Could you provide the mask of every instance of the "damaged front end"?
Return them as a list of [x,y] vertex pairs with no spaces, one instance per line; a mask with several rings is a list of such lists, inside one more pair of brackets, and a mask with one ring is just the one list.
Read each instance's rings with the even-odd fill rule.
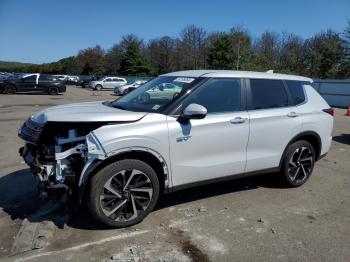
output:
[[25,145],[19,151],[25,162],[30,168],[32,173],[39,181],[42,196],[46,197],[51,190],[56,192],[60,191],[65,193],[65,195],[70,196],[76,192],[78,188],[84,181],[82,181],[84,174],[92,163],[99,159],[104,159],[106,155],[92,131],[106,124],[101,122],[97,123],[81,123],[49,122],[41,123],[30,117],[22,126],[19,130],[18,135],[25,141]]

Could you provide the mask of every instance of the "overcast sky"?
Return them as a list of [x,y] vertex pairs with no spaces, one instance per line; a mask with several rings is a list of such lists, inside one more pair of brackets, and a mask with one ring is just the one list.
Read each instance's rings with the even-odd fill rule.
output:
[[204,0],[200,1],[190,0],[129,0],[125,1],[109,0],[92,1],[88,0],[74,1],[62,0],[58,1],[50,0],[0,0],[0,60],[38,63],[51,62],[72,55],[76,55],[79,50],[98,44],[107,49],[120,40],[123,35],[132,33],[146,40],[166,35],[176,37],[186,25],[193,24],[204,28],[208,31],[224,31],[235,25],[240,25],[246,28],[253,37],[259,36],[265,30],[279,32],[283,31],[292,32],[306,38],[316,33],[329,28],[339,32],[343,31],[350,19],[350,0],[338,0],[328,1],[324,0],[262,1],[246,0],[242,1],[216,0]]

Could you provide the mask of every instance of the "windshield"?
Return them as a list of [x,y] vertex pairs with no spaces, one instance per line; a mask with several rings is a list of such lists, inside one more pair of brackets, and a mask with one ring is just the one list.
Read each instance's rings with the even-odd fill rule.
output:
[[197,83],[199,79],[197,78],[184,77],[166,76],[160,76],[144,84],[135,90],[131,92],[125,96],[113,102],[112,101],[112,106],[118,108],[133,111],[160,112],[174,101],[178,97],[187,91],[191,87]]

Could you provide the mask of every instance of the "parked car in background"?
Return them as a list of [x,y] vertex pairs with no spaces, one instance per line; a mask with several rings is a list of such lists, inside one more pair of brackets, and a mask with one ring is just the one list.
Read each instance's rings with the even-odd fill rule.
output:
[[195,70],[170,73],[157,77],[128,94],[112,102],[100,101],[58,106],[41,111],[31,117],[23,124],[18,133],[25,142],[19,153],[41,183],[43,189],[63,188],[80,202],[85,201],[93,217],[104,224],[114,227],[127,227],[140,222],[154,209],[161,193],[174,191],[193,186],[249,176],[253,174],[273,173],[287,187],[297,187],[303,185],[311,176],[315,163],[329,151],[332,141],[333,111],[312,86],[312,79],[290,75],[254,72],[203,70]]
[[124,95],[128,93],[137,88],[143,84],[147,82],[147,80],[136,80],[128,84],[120,86],[118,86],[114,89],[114,93],[118,95]]
[[12,77],[14,77],[14,75],[10,73],[4,72],[0,72],[0,80],[2,80]]
[[99,79],[95,76],[81,76],[80,75],[79,80],[76,85],[81,87],[84,88],[88,87],[88,86],[91,81],[95,81]]
[[173,83],[162,83],[158,85],[157,85],[143,94],[143,98],[147,101],[154,99],[167,99],[170,97],[175,98],[181,93],[182,87],[175,82]]
[[13,78],[15,76],[8,74],[4,73],[0,73],[0,88],[1,86],[4,82],[5,80],[9,78]]
[[52,75],[52,76],[61,81],[67,81],[68,79],[68,75]]
[[95,90],[99,91],[103,89],[114,89],[115,87],[127,84],[127,82],[125,78],[115,77],[105,77],[100,80],[95,81],[91,81],[89,84],[89,87]]
[[80,80],[78,76],[68,76],[67,81],[66,79],[67,83],[68,84],[73,85],[77,85],[78,81]]
[[66,87],[65,82],[61,81],[54,77],[50,75],[40,74],[28,74],[21,77],[13,78],[9,78],[4,80],[1,85],[0,88],[1,93],[9,94],[13,94],[19,92],[34,92],[47,93],[51,95],[56,95],[62,93],[66,91]]

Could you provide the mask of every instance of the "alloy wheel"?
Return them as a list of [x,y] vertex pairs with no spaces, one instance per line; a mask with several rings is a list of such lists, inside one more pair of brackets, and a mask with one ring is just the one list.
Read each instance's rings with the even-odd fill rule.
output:
[[14,86],[10,85],[6,86],[5,87],[5,93],[8,94],[14,94],[16,92],[16,88]]
[[51,87],[49,90],[49,94],[52,95],[57,95],[59,92],[57,88],[55,87]]
[[293,182],[298,184],[304,182],[310,175],[313,168],[314,162],[312,151],[307,147],[303,146],[296,149],[292,155],[290,160],[288,164],[288,173],[289,177]]
[[112,176],[104,185],[100,198],[100,205],[103,212],[106,216],[116,221],[123,222],[132,220],[138,217],[140,213],[144,212],[150,204],[153,193],[153,187],[150,178],[144,173],[135,169],[127,169],[119,172]]

